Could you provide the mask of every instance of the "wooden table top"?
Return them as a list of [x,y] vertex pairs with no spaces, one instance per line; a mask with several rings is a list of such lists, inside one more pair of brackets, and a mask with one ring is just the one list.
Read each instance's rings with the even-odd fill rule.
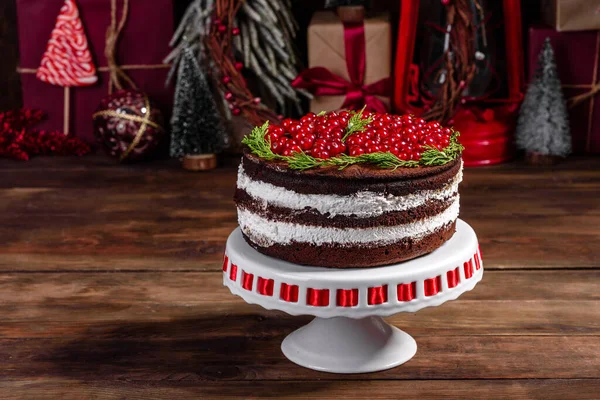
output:
[[419,347],[416,356],[405,365],[377,374],[339,375],[316,372],[293,365],[280,352],[279,346],[286,334],[308,322],[310,317],[293,317],[246,304],[222,286],[221,260],[225,239],[237,224],[233,198],[236,162],[209,173],[190,173],[179,169],[173,161],[123,167],[99,156],[81,158],[38,158],[24,164],[0,159],[0,399],[93,399],[332,398],[371,398],[600,399],[600,158],[574,158],[554,167],[529,167],[520,163],[466,170],[461,189],[461,217],[473,226],[479,236],[486,271],[482,283],[458,300],[413,314],[403,313],[387,319],[415,337]]

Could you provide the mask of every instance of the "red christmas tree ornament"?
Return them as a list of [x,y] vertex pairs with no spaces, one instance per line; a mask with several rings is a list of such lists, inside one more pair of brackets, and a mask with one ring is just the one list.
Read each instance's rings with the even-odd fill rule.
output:
[[36,75],[38,79],[57,86],[70,87],[88,86],[97,83],[96,67],[93,62],[89,47],[77,6],[74,0],[65,0],[58,17]]
[[98,142],[109,155],[117,158],[122,162],[131,162],[151,159],[154,155],[160,144],[166,137],[162,115],[160,111],[143,92],[136,90],[121,90],[103,99],[94,115],[94,133]]

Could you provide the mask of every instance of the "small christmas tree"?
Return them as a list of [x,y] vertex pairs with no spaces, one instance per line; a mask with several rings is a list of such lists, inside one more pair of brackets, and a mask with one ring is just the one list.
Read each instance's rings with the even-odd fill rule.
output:
[[524,101],[521,107],[516,134],[517,147],[526,151],[528,161],[535,163],[546,163],[555,161],[559,157],[566,157],[571,151],[571,140],[566,105],[561,88],[561,83],[558,77],[553,50],[548,37],[538,58],[537,72],[534,79],[527,90]]
[[184,168],[196,170],[214,168],[216,161],[215,154],[223,149],[225,145],[225,135],[220,116],[218,111],[206,76],[189,46],[185,47],[182,53],[178,73],[172,120],[172,131],[170,151],[171,156],[175,158],[183,158]]

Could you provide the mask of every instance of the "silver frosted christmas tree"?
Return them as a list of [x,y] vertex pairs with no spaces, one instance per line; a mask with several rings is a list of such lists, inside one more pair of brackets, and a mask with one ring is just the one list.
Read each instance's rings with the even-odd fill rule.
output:
[[[225,135],[220,115],[218,111],[205,73],[201,68],[193,52],[189,47],[185,47],[182,52],[177,78],[177,82],[171,123],[172,127],[170,153],[171,157],[178,158],[184,158],[184,169],[209,169],[214,167],[215,161],[214,153],[220,152],[226,144]],[[193,166],[200,163],[201,165]],[[201,162],[197,160],[205,160]]]
[[516,133],[516,141],[519,148],[526,151],[527,159],[534,163],[548,163],[552,158],[565,157],[571,152],[571,140],[566,103],[561,90],[561,83],[558,76],[553,49],[548,38],[547,38],[539,55],[536,74],[527,91],[520,111]]

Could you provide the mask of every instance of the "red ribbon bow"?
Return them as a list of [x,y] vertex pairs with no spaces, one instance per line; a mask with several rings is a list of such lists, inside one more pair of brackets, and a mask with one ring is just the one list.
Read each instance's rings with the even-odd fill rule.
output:
[[364,78],[366,66],[366,50],[364,24],[352,24],[344,23],[345,55],[346,63],[350,81],[334,74],[325,67],[314,67],[303,71],[292,82],[293,87],[307,90],[317,96],[323,96],[346,95],[341,108],[358,109],[365,105],[367,109],[381,113],[387,112],[386,106],[377,96],[391,96],[391,82],[388,77],[368,85],[364,85]]

